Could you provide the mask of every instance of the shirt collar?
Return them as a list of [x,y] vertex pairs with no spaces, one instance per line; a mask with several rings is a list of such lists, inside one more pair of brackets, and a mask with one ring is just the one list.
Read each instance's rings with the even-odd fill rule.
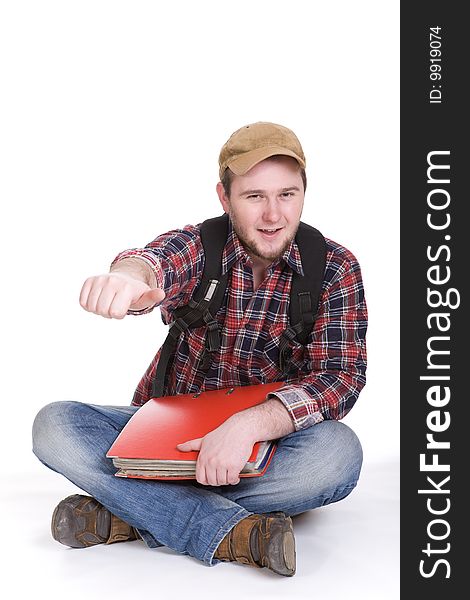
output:
[[[229,218],[229,233],[222,257],[222,275],[226,273],[236,262],[241,261],[245,262],[250,259],[233,228],[231,220]],[[296,272],[303,276],[304,274],[298,245],[294,239],[281,257],[273,262],[267,270],[272,270],[282,260]]]

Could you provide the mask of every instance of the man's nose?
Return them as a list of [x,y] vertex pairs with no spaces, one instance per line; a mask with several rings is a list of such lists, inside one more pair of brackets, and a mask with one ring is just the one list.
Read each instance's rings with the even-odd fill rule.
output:
[[266,201],[264,206],[263,217],[266,222],[274,223],[278,221],[280,216],[280,207],[277,198],[268,198]]

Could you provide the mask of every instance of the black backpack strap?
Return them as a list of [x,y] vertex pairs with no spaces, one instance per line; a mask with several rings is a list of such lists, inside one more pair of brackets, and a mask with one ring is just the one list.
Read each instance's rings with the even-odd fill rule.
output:
[[218,324],[215,317],[223,301],[227,284],[228,273],[221,275],[222,265],[222,255],[227,241],[229,220],[228,215],[224,215],[204,221],[201,225],[200,232],[204,253],[204,267],[201,281],[188,305],[179,308],[174,311],[174,318],[162,348],[152,386],[152,397],[161,397],[165,386],[169,364],[174,354],[180,335],[189,328],[194,328],[206,325],[207,329],[204,353],[198,368],[206,372],[209,368],[213,352],[217,351],[220,346],[220,338]]
[[326,260],[326,243],[322,234],[316,229],[300,221],[296,237],[296,241],[299,248],[304,273],[303,277],[295,271],[292,272],[292,280],[290,298],[290,326],[281,334],[279,350],[279,365],[283,375],[287,374],[292,353],[291,342],[296,340],[305,346],[314,324],[323,283]]

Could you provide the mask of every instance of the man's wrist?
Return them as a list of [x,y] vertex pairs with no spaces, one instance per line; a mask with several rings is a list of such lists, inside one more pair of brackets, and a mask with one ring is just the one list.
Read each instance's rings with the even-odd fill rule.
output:
[[267,399],[262,403],[233,415],[230,419],[235,423],[240,426],[242,432],[254,443],[283,437],[295,431],[295,428],[291,417],[288,411],[281,401],[278,398],[272,397]]
[[127,275],[135,279],[143,282],[153,289],[157,287],[157,283],[155,274],[150,266],[145,261],[135,257],[128,257],[119,260],[113,263],[110,268],[110,273],[120,273],[124,275]]

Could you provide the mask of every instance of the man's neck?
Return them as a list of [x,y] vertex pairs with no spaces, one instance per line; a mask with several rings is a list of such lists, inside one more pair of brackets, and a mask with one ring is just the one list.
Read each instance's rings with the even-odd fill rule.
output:
[[257,266],[253,265],[252,272],[253,270],[253,281],[254,291],[256,291],[264,280],[266,276],[266,267],[264,266]]

